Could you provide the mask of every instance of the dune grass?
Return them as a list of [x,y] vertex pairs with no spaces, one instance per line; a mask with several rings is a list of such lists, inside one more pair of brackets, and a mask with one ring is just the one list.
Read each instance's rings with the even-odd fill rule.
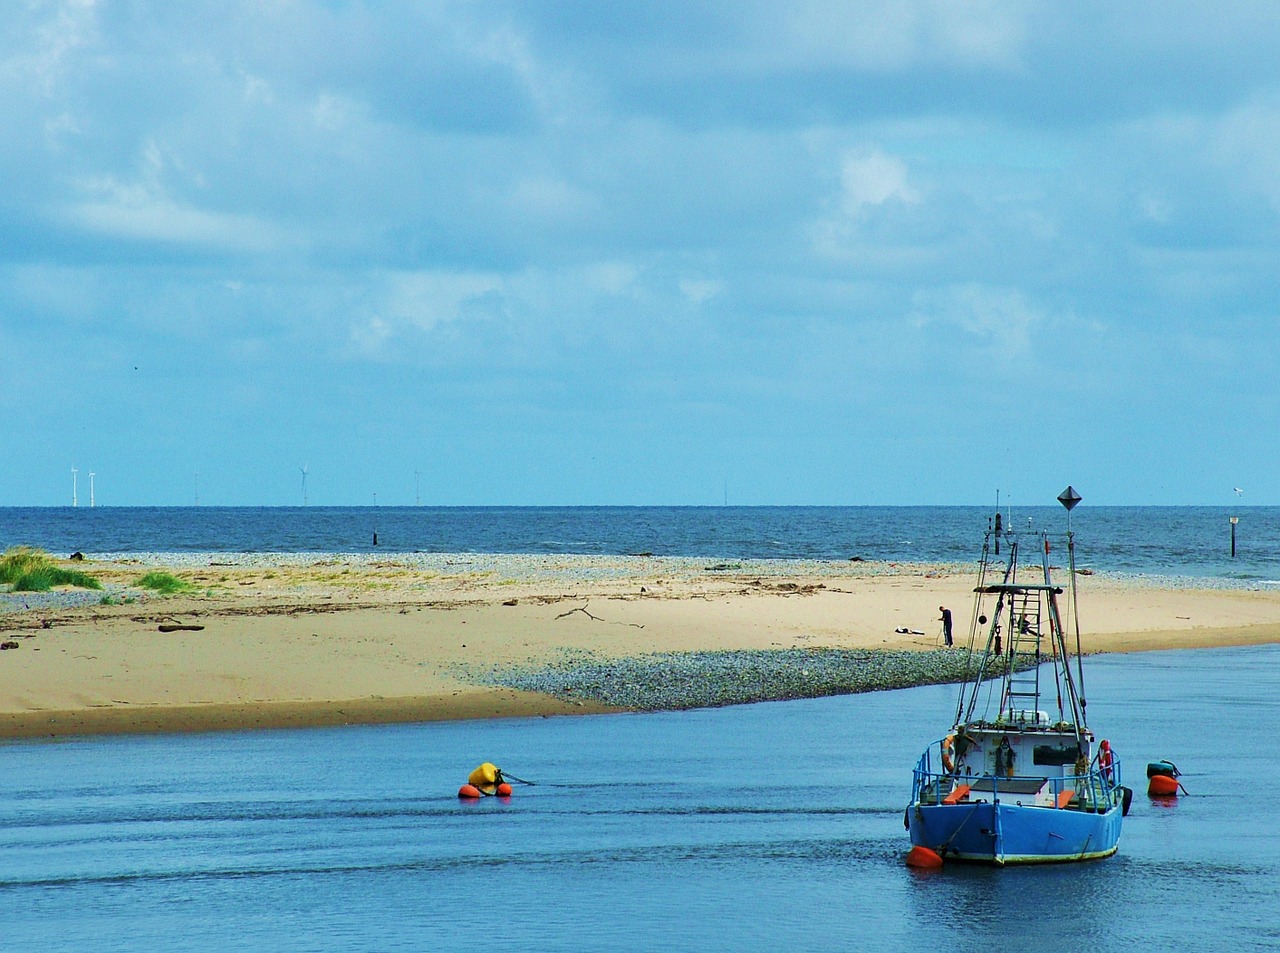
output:
[[192,589],[193,585],[169,573],[157,570],[148,572],[135,581],[133,585],[139,588],[147,589],[165,595],[177,594]]
[[0,584],[11,584],[14,592],[41,592],[65,585],[89,589],[102,589],[101,582],[84,572],[60,568],[46,552],[30,547],[20,546],[8,549],[0,559]]
[[49,563],[50,559],[44,552],[25,546],[19,546],[8,549],[0,559],[0,583],[11,584],[28,571]]

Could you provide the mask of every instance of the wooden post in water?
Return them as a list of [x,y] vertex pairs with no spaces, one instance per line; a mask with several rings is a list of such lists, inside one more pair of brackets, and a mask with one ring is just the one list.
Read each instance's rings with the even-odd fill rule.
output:
[[1236,527],[1239,521],[1237,516],[1230,517],[1231,531],[1231,558],[1236,558]]

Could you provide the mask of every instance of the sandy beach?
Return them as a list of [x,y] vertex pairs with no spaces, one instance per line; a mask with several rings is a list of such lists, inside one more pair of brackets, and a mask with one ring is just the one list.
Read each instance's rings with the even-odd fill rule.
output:
[[[936,650],[940,645],[939,605],[953,609],[957,645],[966,643],[971,625],[972,567],[865,562],[773,561],[722,563],[690,558],[398,554],[386,557],[296,555],[160,554],[93,558],[80,565],[108,585],[72,606],[67,598],[4,594],[0,640],[17,647],[0,653],[0,737],[31,737],[110,732],[206,730],[579,713],[610,710],[602,704],[484,685],[477,675],[507,667],[561,663],[584,654],[605,659],[710,650],[833,649]],[[1080,577],[1080,622],[1085,652],[1120,652],[1280,642],[1280,592],[1097,575]],[[130,587],[142,572],[159,567],[192,584],[188,593],[159,597]]]

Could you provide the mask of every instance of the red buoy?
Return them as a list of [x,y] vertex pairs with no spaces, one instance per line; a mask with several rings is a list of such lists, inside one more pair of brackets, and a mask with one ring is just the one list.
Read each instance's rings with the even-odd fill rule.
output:
[[1163,797],[1178,796],[1179,783],[1176,777],[1162,774],[1156,774],[1149,777],[1148,796]]
[[504,796],[508,797],[512,795],[513,789],[509,783],[503,782],[496,786],[496,794],[499,796]]
[[474,786],[470,784],[465,784],[459,788],[458,795],[459,799],[478,799],[482,796],[480,791]]
[[939,853],[925,846],[914,845],[906,856],[905,863],[909,866],[921,869],[941,869],[943,865],[943,858]]

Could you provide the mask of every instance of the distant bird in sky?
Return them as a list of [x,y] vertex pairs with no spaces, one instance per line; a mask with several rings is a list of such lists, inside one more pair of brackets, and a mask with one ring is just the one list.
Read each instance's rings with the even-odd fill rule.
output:
[[1235,486],[1234,491],[1238,497],[1242,495],[1243,491],[1241,488]]

